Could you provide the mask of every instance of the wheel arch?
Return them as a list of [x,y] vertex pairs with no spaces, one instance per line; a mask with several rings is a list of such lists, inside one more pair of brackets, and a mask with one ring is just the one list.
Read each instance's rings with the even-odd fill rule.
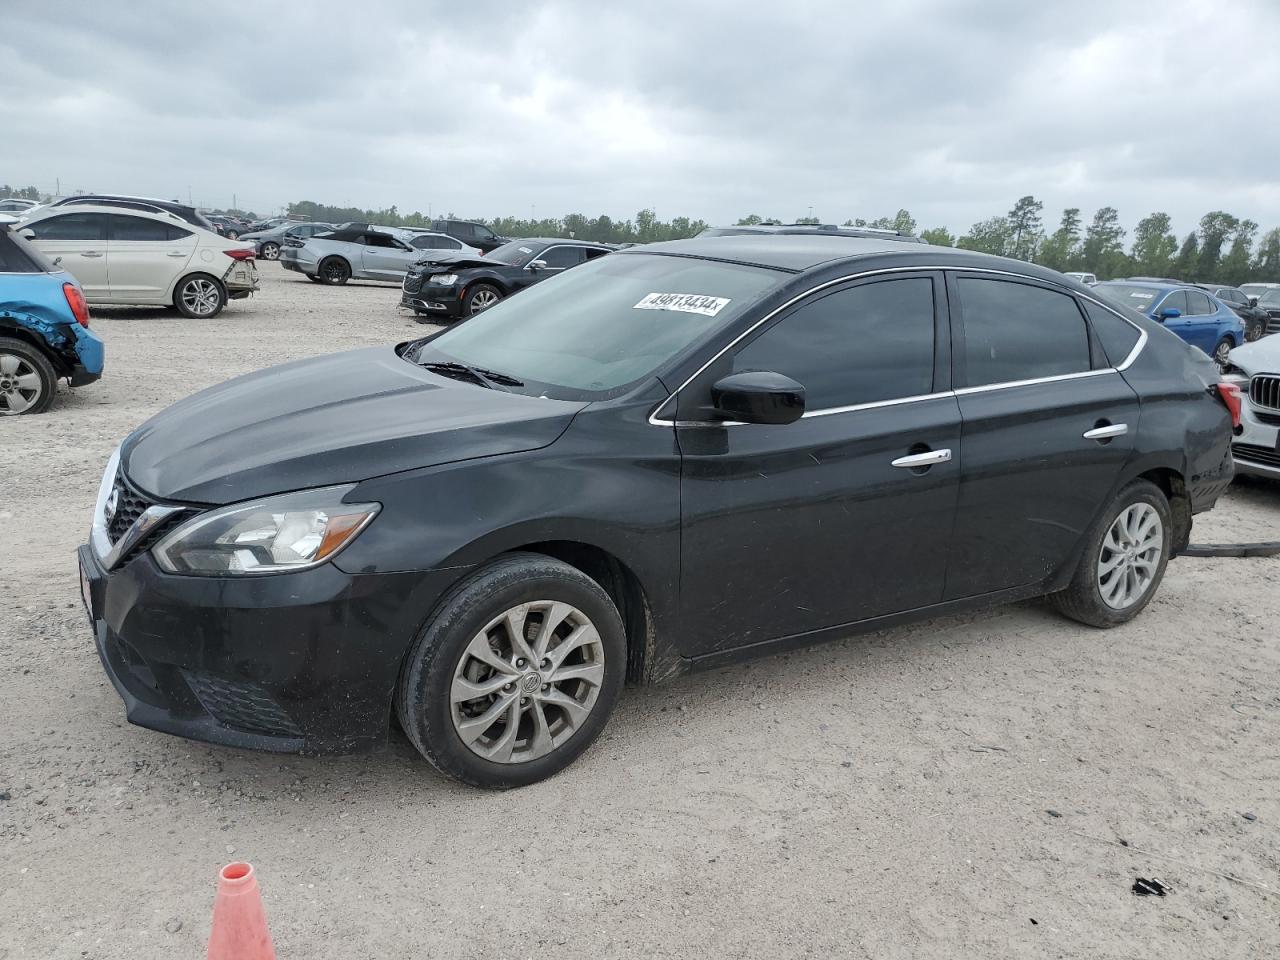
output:
[[69,376],[71,372],[70,364],[41,334],[8,317],[0,317],[0,336],[21,341],[41,353],[52,366],[59,377]]
[[206,270],[195,269],[181,274],[174,282],[169,291],[168,300],[176,308],[179,291],[184,283],[196,277],[204,277],[213,281],[221,290],[225,301],[229,301],[229,296],[226,286],[220,278]]

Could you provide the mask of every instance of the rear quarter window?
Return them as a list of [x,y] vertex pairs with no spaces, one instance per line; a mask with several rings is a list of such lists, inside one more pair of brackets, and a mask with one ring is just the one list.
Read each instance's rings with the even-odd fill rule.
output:
[[52,272],[56,269],[49,260],[23,238],[6,229],[0,228],[0,273],[41,273]]
[[1140,338],[1140,333],[1134,325],[1101,306],[1084,300],[1083,305],[1095,335],[1103,350],[1111,366],[1120,366],[1130,354]]

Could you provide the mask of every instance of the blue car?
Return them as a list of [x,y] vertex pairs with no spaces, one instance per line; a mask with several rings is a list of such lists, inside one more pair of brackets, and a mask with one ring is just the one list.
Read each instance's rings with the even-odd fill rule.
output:
[[1174,281],[1117,280],[1099,283],[1092,288],[1093,292],[1112,303],[1134,309],[1159,323],[1188,343],[1201,349],[1225,368],[1230,350],[1246,341],[1241,318],[1223,303],[1201,289]]
[[8,217],[0,217],[0,417],[43,412],[52,404],[59,378],[67,378],[71,386],[82,386],[100,378],[104,364],[104,347],[101,338],[89,329],[89,311],[83,292],[73,276],[54,264],[25,239],[11,230]]

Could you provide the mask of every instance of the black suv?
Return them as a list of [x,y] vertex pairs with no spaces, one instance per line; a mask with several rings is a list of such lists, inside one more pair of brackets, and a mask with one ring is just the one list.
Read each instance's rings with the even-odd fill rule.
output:
[[495,304],[504,298],[549,277],[613,251],[615,247],[607,244],[555,238],[534,238],[510,241],[480,259],[444,253],[432,255],[414,265],[403,279],[401,306],[412,309],[420,318],[439,317],[456,318],[470,316]]
[[154,212],[169,212],[189,223],[215,233],[219,232],[215,224],[193,207],[171,201],[115,195],[103,195],[89,194],[63,198],[53,202],[49,206],[104,205]]
[[487,253],[509,242],[508,238],[498,236],[488,227],[480,223],[449,219],[435,219],[431,226],[433,231],[445,234],[459,240],[466,245],[477,248]]
[[1226,285],[1198,283],[1194,285],[1209,292],[1213,296],[1225,304],[1243,320],[1246,341],[1256,341],[1266,334],[1269,320],[1268,311],[1238,288]]

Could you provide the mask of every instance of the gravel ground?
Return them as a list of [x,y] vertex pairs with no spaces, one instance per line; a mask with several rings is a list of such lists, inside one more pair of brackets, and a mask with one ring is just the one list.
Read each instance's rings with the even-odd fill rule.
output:
[[[397,290],[374,284],[323,288],[264,263],[262,293],[205,323],[154,310],[97,309],[94,322],[109,344],[104,381],[60,397],[49,415],[0,422],[7,465],[0,491],[0,864],[0,958],[203,957],[217,868],[240,857],[256,864],[280,958],[531,957],[551,950],[570,957],[1264,957],[1280,952],[1280,559],[1178,559],[1153,604],[1134,624],[1109,632],[1091,632],[1030,603],[898,629],[627,693],[603,739],[569,771],[549,782],[508,794],[477,793],[442,780],[398,734],[381,756],[316,760],[247,753],[195,744],[130,726],[96,659],[79,601],[72,550],[83,539],[102,467],[116,441],[154,411],[206,385],[283,360],[411,337],[424,329],[396,311]],[[1280,485],[1239,483],[1196,527],[1196,542],[1280,539]],[[1174,889],[1166,899],[1133,896],[1134,877],[1158,877]]]

